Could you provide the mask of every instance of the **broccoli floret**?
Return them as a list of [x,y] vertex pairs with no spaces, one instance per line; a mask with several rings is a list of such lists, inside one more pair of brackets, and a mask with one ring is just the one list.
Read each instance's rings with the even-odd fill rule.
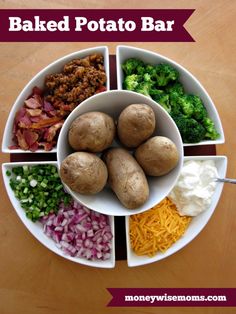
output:
[[178,93],[174,92],[173,91],[170,95],[169,93],[169,97],[171,108],[171,115],[176,116],[180,114],[181,112],[181,107],[179,103],[179,99],[180,95]]
[[219,133],[216,131],[214,123],[210,118],[206,117],[205,117],[202,122],[203,122],[203,126],[205,127],[206,132],[205,137],[209,139],[214,140],[218,138],[219,137]]
[[196,143],[201,141],[205,138],[206,132],[205,128],[198,122],[195,119],[186,117],[186,116],[180,114],[180,115],[173,117],[174,120],[180,132],[182,139],[184,143]]
[[192,98],[185,94],[181,96],[176,92],[172,92],[170,95],[170,101],[172,108],[173,106],[173,111],[175,111],[175,115],[176,115],[176,111],[182,112],[185,115],[190,118],[193,115],[194,111],[194,105],[192,101]]
[[156,71],[156,67],[151,65],[146,65],[145,69],[145,73],[147,73],[151,76],[152,80],[155,80],[156,82],[157,76]]
[[145,73],[140,80],[140,83],[136,86],[135,91],[138,93],[140,93],[146,96],[151,97],[150,94],[153,88],[153,81],[151,80],[151,76],[147,73]]
[[169,95],[164,92],[164,91],[156,89],[157,90],[151,90],[150,93],[151,96],[153,100],[154,100],[158,103],[169,113],[171,112],[171,107],[170,102]]
[[171,105],[174,105],[178,106],[179,104],[181,112],[190,118],[191,117],[197,120],[198,121],[202,121],[206,116],[207,118],[207,112],[201,100],[198,96],[194,95],[186,95],[188,94],[181,95],[176,92],[177,91],[173,91],[170,94]]
[[189,95],[189,96],[192,100],[194,108],[193,116],[196,120],[201,121],[208,116],[207,111],[200,98],[201,97],[199,97],[195,95]]
[[166,86],[169,82],[174,81],[175,81],[178,79],[179,75],[178,71],[171,66],[171,65],[163,63],[157,65],[155,70],[156,74],[156,79],[158,86]]
[[173,84],[168,84],[165,88],[166,93],[170,94],[175,93],[177,93],[179,95],[184,95],[184,90],[183,85],[179,82],[175,82],[174,84],[172,83]]
[[124,72],[125,75],[137,74],[138,73],[137,71],[138,67],[140,71],[140,67],[144,67],[144,63],[140,60],[135,58],[129,58],[131,59],[127,59],[122,65],[122,68]]
[[136,74],[131,74],[133,75],[129,75],[125,77],[123,84],[124,89],[134,91],[137,86],[138,86],[140,79],[140,77]]
[[136,74],[143,75],[146,73],[146,68],[144,64],[142,65],[138,65],[135,71],[138,73]]
[[184,114],[185,115],[190,118],[193,115],[194,111],[194,105],[191,95],[186,95],[186,94],[182,96],[179,96],[178,101],[178,102],[181,107],[182,111]]
[[149,82],[151,84],[150,87],[153,83],[153,82],[151,78],[150,74],[146,73],[143,75],[143,79],[145,82]]
[[142,81],[144,82],[140,82],[135,89],[135,92],[140,93],[146,96],[151,97],[150,94],[151,86],[150,82],[148,82]]

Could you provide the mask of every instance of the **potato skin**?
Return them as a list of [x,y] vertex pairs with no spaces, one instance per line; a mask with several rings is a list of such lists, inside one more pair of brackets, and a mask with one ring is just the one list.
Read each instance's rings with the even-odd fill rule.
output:
[[144,143],[138,147],[135,153],[135,157],[138,162],[143,169],[146,175],[155,176],[161,176],[166,174],[172,170],[177,165],[179,158],[179,154],[175,144],[168,138],[161,136],[156,136],[151,138]]
[[94,154],[85,152],[76,152],[67,156],[63,161],[60,168],[60,175],[63,182],[69,186],[72,190],[81,194],[95,194],[101,191],[105,185],[107,181],[108,175],[107,169],[105,163],[98,157]]
[[149,188],[147,180],[145,175],[142,169],[131,154],[127,150],[120,148],[112,148],[104,155],[104,159],[106,163],[108,171],[108,182],[113,190],[120,201],[125,207],[129,209],[133,209],[137,208],[141,206],[145,203],[149,196]]
[[87,151],[96,153],[101,152],[110,146],[114,138],[115,134],[115,124],[112,117],[104,113],[100,112],[90,112],[83,114],[74,120],[71,125],[68,134],[68,140],[71,147],[76,151]]
[[156,123],[155,116],[153,109],[149,106],[145,104],[133,104],[126,107],[121,113],[118,119],[118,124],[117,129],[119,138],[122,144],[130,148],[135,148],[150,137],[154,133]]

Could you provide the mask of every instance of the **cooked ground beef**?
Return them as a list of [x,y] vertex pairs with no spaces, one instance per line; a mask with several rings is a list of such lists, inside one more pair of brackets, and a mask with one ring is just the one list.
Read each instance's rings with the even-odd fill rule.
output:
[[56,109],[60,110],[61,115],[65,116],[65,112],[71,111],[80,103],[84,100],[98,92],[105,90],[106,76],[104,65],[104,57],[100,54],[93,54],[81,59],[76,59],[69,62],[65,65],[61,73],[51,74],[46,77],[45,82],[45,92],[46,100],[50,102]]

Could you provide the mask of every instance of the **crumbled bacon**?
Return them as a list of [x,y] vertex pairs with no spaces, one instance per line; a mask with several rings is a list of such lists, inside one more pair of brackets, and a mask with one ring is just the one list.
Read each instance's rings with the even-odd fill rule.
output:
[[54,111],[54,107],[51,105],[52,104],[47,101],[45,99],[43,105],[44,111],[48,112],[53,111]]
[[40,96],[38,95],[37,94],[37,98],[35,94],[34,96],[24,101],[26,102],[24,102],[26,106],[27,107],[31,109],[35,109],[43,107],[42,106],[41,101],[39,101]]
[[23,106],[19,109],[15,116],[13,128],[13,139],[15,143],[8,148],[13,149],[19,149],[35,151],[42,146],[46,151],[50,151],[56,144],[56,138],[64,122],[63,117],[60,113],[60,111],[55,109],[52,104],[47,101],[43,98],[42,93],[39,88],[35,87],[31,96],[25,101]]
[[54,138],[56,135],[58,130],[62,127],[63,123],[63,121],[59,122],[48,128],[44,135],[45,140],[47,140],[47,142],[51,142]]
[[39,142],[38,145],[43,147],[45,151],[50,151],[56,143],[56,141],[54,141],[50,143],[48,142]]
[[29,148],[29,147],[28,143],[27,143],[22,131],[19,128],[16,133],[16,137],[18,142],[19,147],[24,150],[30,149]]
[[39,129],[43,127],[49,127],[53,125],[61,120],[61,117],[52,117],[54,118],[42,119],[38,122],[36,123],[32,123],[30,127],[33,129]]
[[38,139],[39,137],[39,135],[35,132],[27,129],[23,131],[23,134],[26,141],[30,148]]
[[40,109],[26,109],[26,110],[29,114],[31,117],[39,116],[42,112],[42,110]]

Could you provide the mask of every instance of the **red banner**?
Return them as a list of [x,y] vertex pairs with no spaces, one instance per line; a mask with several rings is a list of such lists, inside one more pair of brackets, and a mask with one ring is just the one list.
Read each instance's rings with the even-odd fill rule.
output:
[[193,42],[194,40],[184,27],[184,24],[194,11],[193,9],[154,9],[148,10],[132,9],[87,9],[70,9],[66,10],[58,9],[14,9],[0,9],[0,42],[102,42],[106,41],[109,42]]
[[114,307],[236,307],[236,288],[109,288],[107,289],[113,297],[107,306]]

